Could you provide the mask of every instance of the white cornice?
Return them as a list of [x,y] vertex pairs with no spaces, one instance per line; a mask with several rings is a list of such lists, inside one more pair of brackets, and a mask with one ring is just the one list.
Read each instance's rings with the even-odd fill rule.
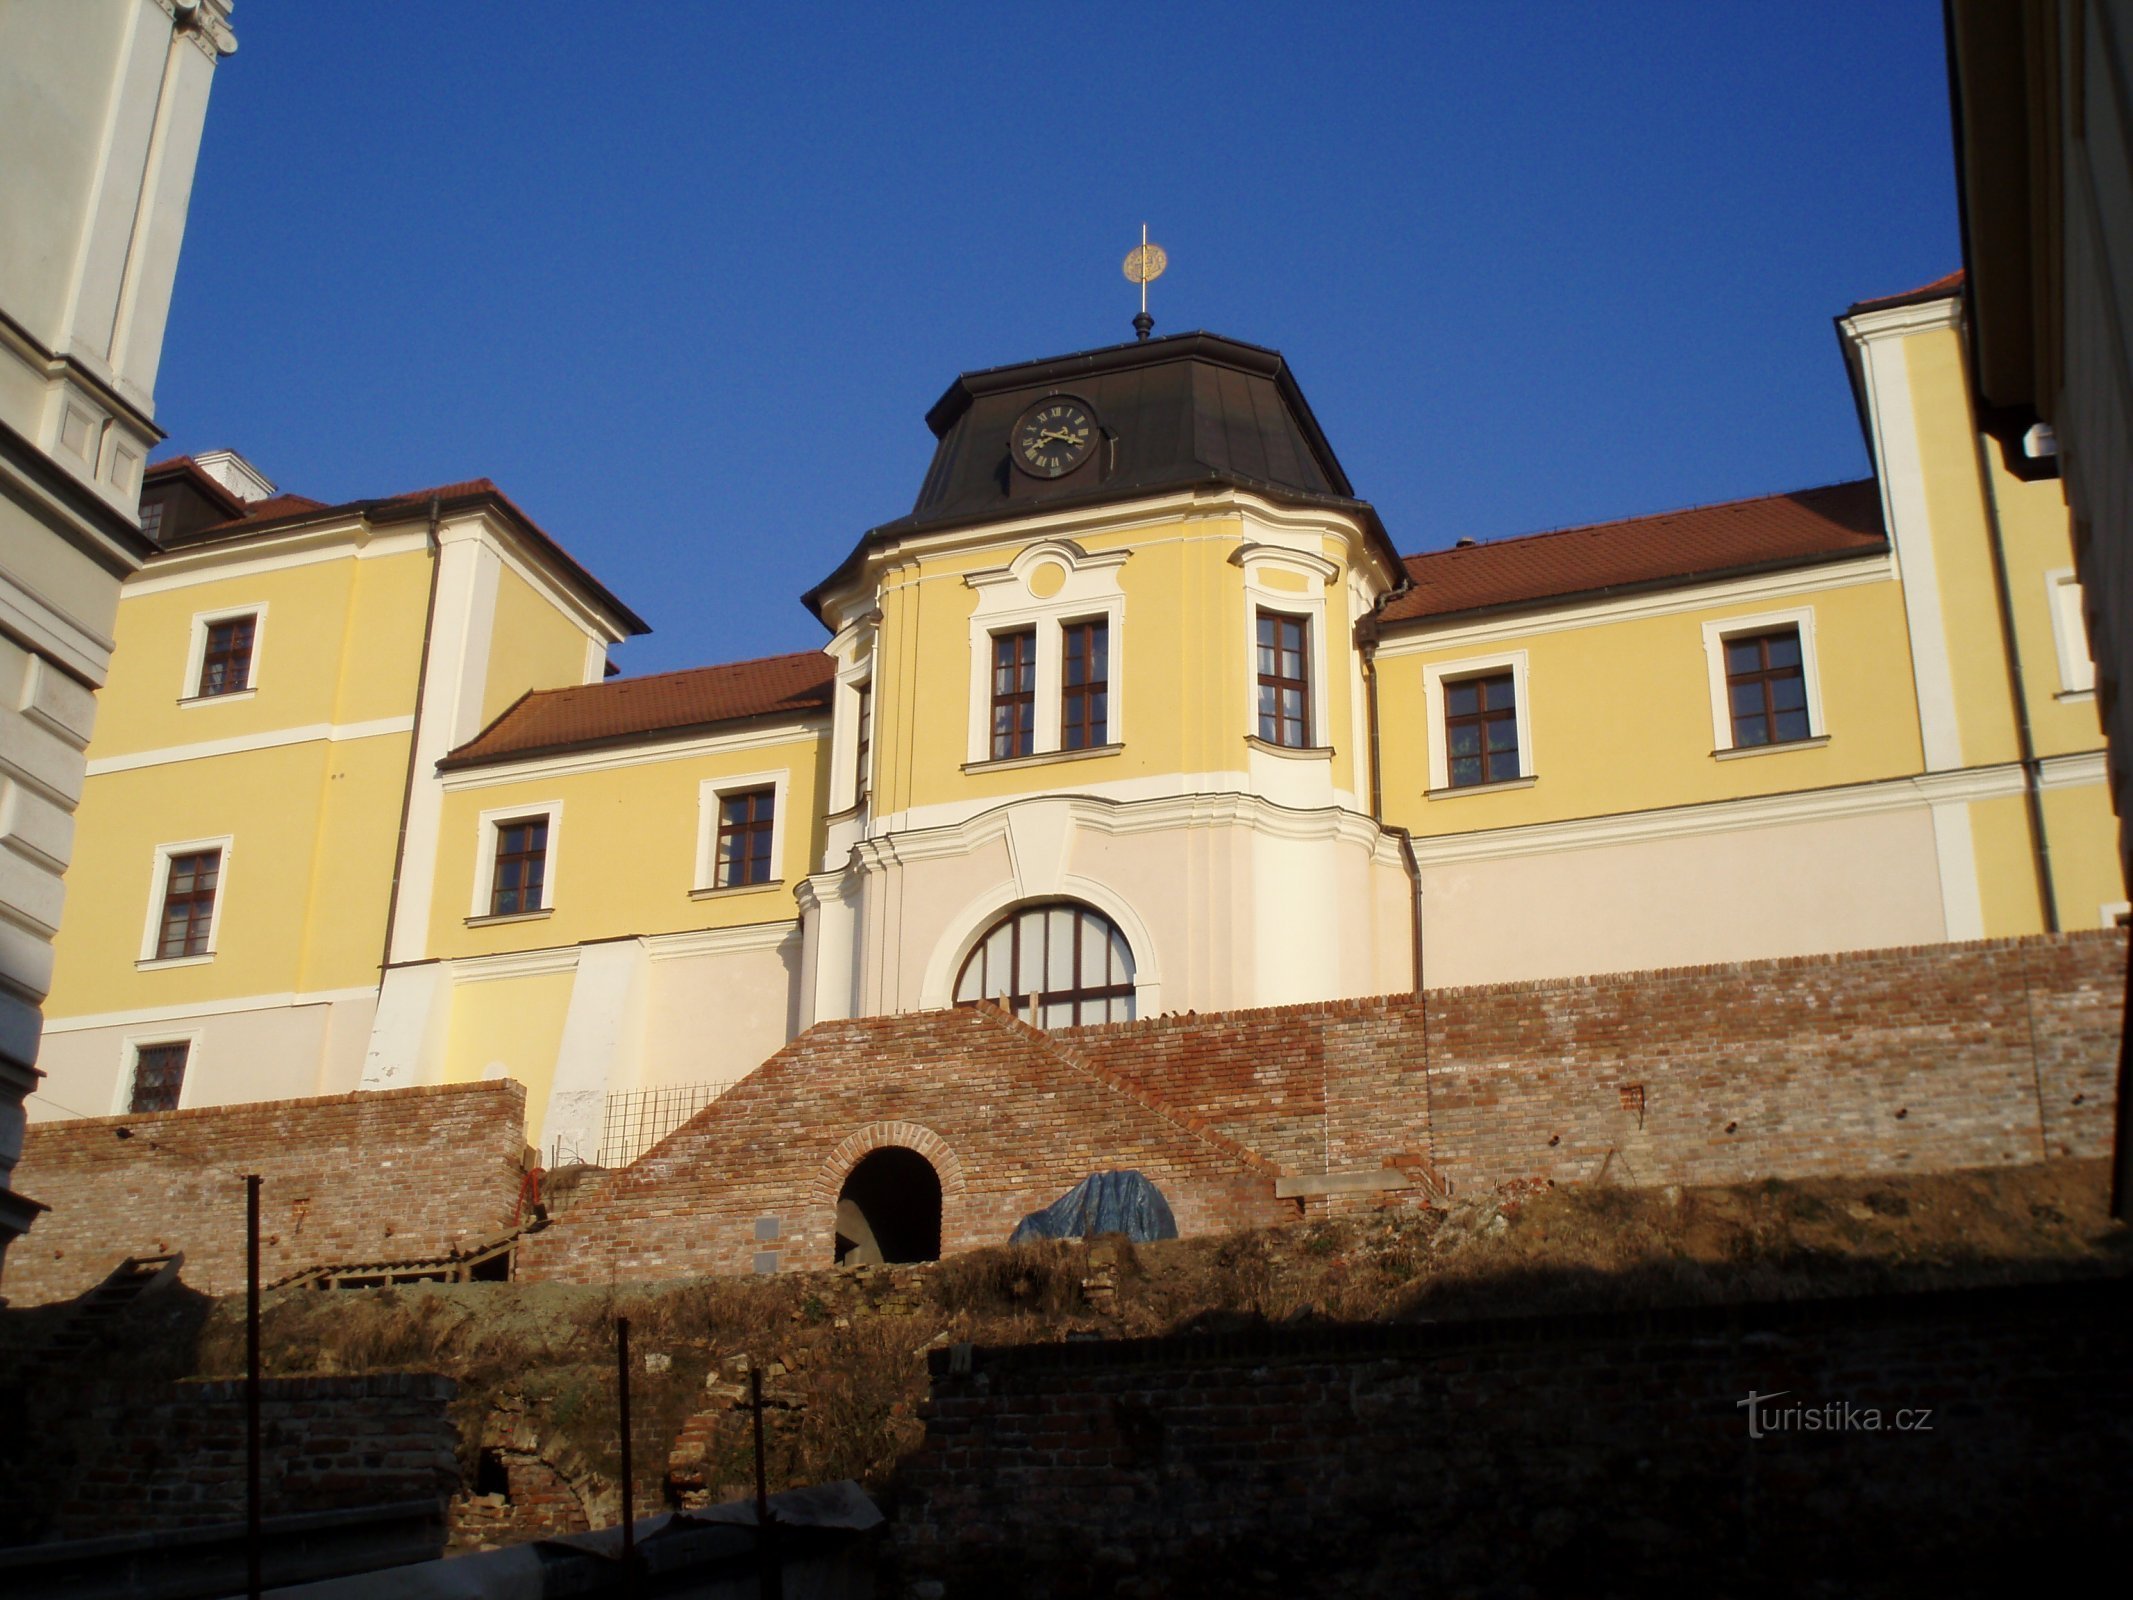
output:
[[1024,806],[1065,806],[1075,825],[1095,832],[1120,835],[1210,827],[1241,827],[1269,837],[1308,841],[1335,840],[1368,848],[1393,865],[1399,861],[1398,838],[1363,813],[1339,807],[1293,810],[1252,794],[1232,791],[1178,794],[1138,800],[1113,800],[1091,795],[1035,796],[995,804],[982,813],[955,824],[888,833],[857,842],[853,859],[862,867],[873,868],[960,856],[1009,833],[1011,813]]
[[90,760],[85,775],[92,777],[195,760],[208,759],[319,741],[346,741],[409,733],[413,728],[411,714],[348,724],[309,724],[255,734],[160,748]]
[[388,557],[424,550],[426,538],[424,531],[380,535],[360,516],[350,515],[275,533],[236,536],[230,540],[179,549],[151,557],[141,573],[125,582],[123,593],[126,597],[154,594],[227,579],[250,577],[328,561]]
[[802,937],[800,920],[793,919],[646,937],[642,942],[650,960],[659,961],[694,958],[755,951],[774,950],[798,943]]
[[637,766],[759,750],[801,740],[818,740],[828,734],[831,720],[827,712],[749,730],[745,732],[639,744],[548,757],[534,756],[523,760],[447,772],[442,779],[446,792],[480,789],[512,783],[622,769]]
[[2108,780],[2108,763],[2106,751],[2097,750],[2044,758],[2039,764],[2038,787],[2044,790],[2086,787],[2105,784]]
[[[1427,866],[1592,848],[1617,844],[1780,825],[2020,795],[2024,782],[2020,766],[2010,763],[1830,788],[1457,834],[1416,837],[1412,842],[1418,864]],[[2068,786],[2078,781],[2070,776],[2062,781]],[[2072,762],[2101,758],[2062,758]]]
[[525,951],[509,952],[473,957],[449,958],[442,963],[451,982],[456,985],[571,972],[576,971],[581,947],[575,944]]
[[1611,599],[1551,607],[1545,599],[1532,602],[1534,608],[1469,622],[1454,618],[1438,624],[1424,620],[1391,622],[1377,652],[1380,659],[1493,644],[1541,634],[1685,613],[1719,606],[1787,599],[1837,589],[1894,580],[1895,573],[1888,554],[1882,554]]
[[[1008,544],[1021,545],[1049,538],[1072,540],[1130,533],[1138,529],[1185,521],[1249,516],[1268,527],[1332,533],[1363,549],[1365,536],[1361,523],[1336,509],[1283,506],[1235,488],[1218,487],[1111,505],[1078,508],[937,531],[913,531],[866,553],[858,576],[834,597],[824,596],[823,610],[837,630],[839,609],[863,600],[871,608],[883,566],[922,557]],[[1398,575],[1387,573],[1388,584]]]
[[1962,303],[1959,296],[1951,296],[1883,309],[1859,312],[1841,319],[1840,326],[1855,339],[1863,343],[1889,337],[1902,337],[1939,328],[1958,328],[1962,322]]
[[83,1032],[101,1028],[176,1023],[199,1018],[374,1000],[379,992],[377,984],[331,990],[283,992],[72,1016],[46,1016],[42,1030],[48,1034]]

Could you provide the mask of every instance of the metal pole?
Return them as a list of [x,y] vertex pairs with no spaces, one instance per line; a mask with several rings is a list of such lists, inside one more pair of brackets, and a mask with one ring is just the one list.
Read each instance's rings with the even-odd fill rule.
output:
[[262,1515],[260,1301],[260,1207],[261,1177],[255,1174],[245,1176],[247,1203],[247,1307],[246,1330],[247,1582],[248,1600],[259,1600],[263,1586],[262,1559]]
[[637,1592],[634,1540],[634,1501],[631,1432],[629,1319],[618,1317],[616,1325],[619,1374],[619,1389],[622,1514],[622,1535],[625,1593],[633,1595]]
[[759,1594],[762,1600],[782,1600],[782,1567],[776,1551],[773,1519],[768,1505],[764,1434],[764,1409],[760,1369],[751,1358],[750,1372],[756,1493]]

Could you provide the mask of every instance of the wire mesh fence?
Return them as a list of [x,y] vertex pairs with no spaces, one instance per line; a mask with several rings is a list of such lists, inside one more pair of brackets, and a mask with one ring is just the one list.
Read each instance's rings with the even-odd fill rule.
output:
[[730,1088],[736,1079],[715,1082],[671,1086],[607,1095],[604,1107],[602,1135],[596,1159],[597,1166],[613,1169],[630,1164]]

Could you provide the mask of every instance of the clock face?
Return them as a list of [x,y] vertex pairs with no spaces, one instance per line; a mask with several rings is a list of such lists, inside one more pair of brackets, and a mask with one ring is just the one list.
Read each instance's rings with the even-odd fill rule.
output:
[[1070,396],[1054,395],[1033,404],[1014,425],[1010,438],[1010,453],[1018,469],[1045,480],[1061,477],[1085,461],[1094,449],[1099,435],[1093,414],[1085,404]]

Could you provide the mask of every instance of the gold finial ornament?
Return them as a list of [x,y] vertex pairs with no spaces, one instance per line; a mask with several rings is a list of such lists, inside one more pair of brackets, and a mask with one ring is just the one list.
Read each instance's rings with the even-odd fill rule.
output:
[[1147,236],[1147,226],[1144,222],[1141,230],[1142,238],[1140,245],[1129,252],[1124,259],[1123,270],[1127,279],[1140,285],[1141,291],[1140,311],[1133,321],[1139,339],[1146,340],[1152,331],[1153,321],[1147,310],[1147,284],[1163,274],[1167,266],[1167,255],[1161,246],[1151,243]]

